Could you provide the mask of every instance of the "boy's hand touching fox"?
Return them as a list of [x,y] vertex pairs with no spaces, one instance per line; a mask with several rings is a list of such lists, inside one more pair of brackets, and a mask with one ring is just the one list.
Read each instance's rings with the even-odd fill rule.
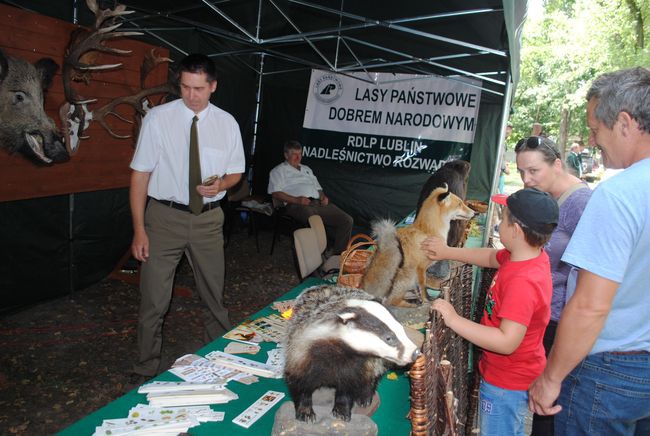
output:
[[430,260],[439,260],[448,259],[448,257],[445,257],[445,250],[449,248],[447,244],[445,239],[438,237],[432,236],[434,237],[429,237],[424,240],[421,245],[421,248],[425,253]]

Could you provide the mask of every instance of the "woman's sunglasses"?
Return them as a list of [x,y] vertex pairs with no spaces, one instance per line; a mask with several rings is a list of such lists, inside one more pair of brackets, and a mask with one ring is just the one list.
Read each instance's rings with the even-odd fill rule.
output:
[[560,158],[560,153],[553,147],[545,141],[543,137],[539,136],[529,136],[531,137],[524,138],[518,141],[514,149],[514,151],[517,153],[524,150],[522,149],[527,149],[531,150],[543,146],[547,147],[557,158]]

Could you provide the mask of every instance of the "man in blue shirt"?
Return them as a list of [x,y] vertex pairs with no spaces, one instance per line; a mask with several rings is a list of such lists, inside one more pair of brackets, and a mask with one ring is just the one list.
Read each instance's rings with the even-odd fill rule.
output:
[[588,435],[592,434],[627,435],[650,434],[650,303],[648,267],[650,263],[650,175],[650,69],[638,67],[606,74],[595,80],[587,95],[587,123],[590,130],[590,145],[600,147],[606,168],[626,170],[599,185],[594,192],[569,243],[562,260],[581,269],[574,295],[569,299],[560,319],[554,344],[545,371],[529,388],[529,407],[537,414],[555,414],[555,435]]

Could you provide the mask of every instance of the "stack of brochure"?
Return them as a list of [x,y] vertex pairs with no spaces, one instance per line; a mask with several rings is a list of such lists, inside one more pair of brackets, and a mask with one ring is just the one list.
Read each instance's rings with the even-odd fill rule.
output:
[[[228,367],[243,372],[263,377],[272,378],[282,378],[282,367],[277,364],[279,362],[267,362],[266,364],[256,361],[233,355],[219,351],[213,351],[204,356],[209,360],[223,366]],[[271,350],[268,354],[275,356],[277,352]]]
[[216,404],[222,404],[238,398],[235,393],[225,388],[223,384],[199,383],[177,382],[154,382],[141,386],[138,390],[139,393],[147,394],[147,400],[151,406],[159,407],[182,406]]
[[129,411],[128,418],[104,420],[101,426],[96,427],[94,436],[115,435],[163,435],[167,434],[174,435],[185,432],[190,428],[196,426],[201,422],[214,421],[223,421],[225,412],[215,412],[209,406],[175,407],[159,408],[142,404],[138,404]]

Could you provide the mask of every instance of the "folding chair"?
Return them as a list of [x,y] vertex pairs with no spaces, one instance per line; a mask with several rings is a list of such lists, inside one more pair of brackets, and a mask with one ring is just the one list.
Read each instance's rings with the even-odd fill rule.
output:
[[281,231],[282,227],[288,227],[291,233],[292,232],[304,226],[294,218],[286,214],[286,207],[280,202],[272,198],[273,209],[273,234],[271,246],[269,255],[272,255],[274,250],[274,246],[279,232]]
[[258,228],[255,216],[255,210],[242,205],[242,201],[250,198],[250,187],[247,179],[243,178],[238,184],[230,188],[227,192],[227,202],[224,209],[226,216],[226,220],[224,232],[225,236],[225,247],[229,243],[232,231],[237,221],[237,217],[240,212],[246,212],[248,215],[248,235],[254,234],[257,252],[259,253],[259,247]]

